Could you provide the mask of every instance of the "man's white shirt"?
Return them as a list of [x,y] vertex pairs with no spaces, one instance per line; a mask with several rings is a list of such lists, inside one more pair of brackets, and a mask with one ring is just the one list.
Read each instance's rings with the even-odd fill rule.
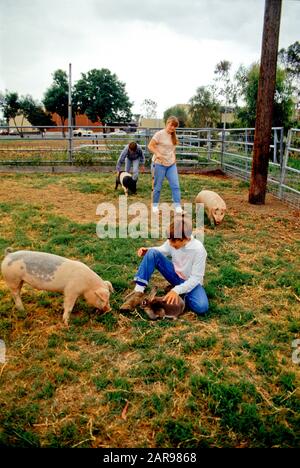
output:
[[158,247],[153,247],[163,254],[163,255],[171,257],[174,268],[178,276],[185,280],[182,284],[175,286],[172,290],[179,294],[184,294],[189,292],[200,284],[203,285],[206,263],[207,253],[202,243],[191,235],[191,239],[184,247],[177,249],[173,248],[168,239],[165,243]]

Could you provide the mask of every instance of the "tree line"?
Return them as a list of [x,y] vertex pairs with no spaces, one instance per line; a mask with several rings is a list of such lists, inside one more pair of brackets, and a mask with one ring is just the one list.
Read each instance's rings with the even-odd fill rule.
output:
[[[106,124],[122,122],[128,122],[132,117],[131,109],[132,105],[126,92],[125,88],[125,84],[118,80],[117,76],[104,68],[99,70],[93,69],[86,73],[82,73],[82,77],[75,84],[72,89],[72,104],[73,118],[75,114],[86,114],[89,119],[94,123],[99,122]],[[51,118],[51,114],[55,113],[58,114],[61,120],[61,125],[64,126],[68,117],[68,92],[69,86],[67,73],[60,69],[53,72],[53,81],[50,87],[46,90],[42,103],[37,102],[29,95],[19,97],[18,93],[7,91],[0,94],[0,103],[6,123],[11,119],[16,123],[15,119],[17,115],[21,115],[27,119],[33,126],[40,126],[44,127],[55,125]]]
[[[232,78],[230,73],[232,64],[224,59],[217,64],[214,71],[215,77],[211,85],[198,87],[195,95],[190,99],[188,104],[175,105],[166,110],[164,114],[165,121],[171,115],[176,115],[180,122],[180,126],[191,127],[217,127],[221,125],[220,118],[221,113],[226,115],[230,111],[234,116],[234,120],[229,126],[234,127],[255,127],[256,115],[256,106],[260,68],[259,63],[252,64],[248,67],[241,65]],[[288,128],[299,125],[300,97],[300,42],[297,41],[286,49],[281,49],[278,54],[278,63],[276,79],[276,87],[274,101],[272,126],[276,126]]]
[[[229,126],[244,127],[255,127],[257,94],[259,77],[259,64],[255,63],[247,67],[241,65],[232,78],[231,75],[231,63],[225,59],[216,65],[214,73],[215,77],[212,83],[207,86],[200,86],[187,104],[174,105],[164,112],[165,121],[170,115],[176,115],[182,127],[208,127],[221,126],[220,117],[221,113],[226,114],[230,111],[234,113],[234,122]],[[72,106],[73,114],[85,114],[93,123],[112,124],[129,122],[132,118],[132,106],[123,83],[109,70],[104,68],[99,70],[94,69],[82,74],[80,79],[72,86]],[[0,94],[0,107],[7,125],[10,119],[15,121],[16,115],[22,115],[34,126],[46,127],[54,124],[51,118],[51,114],[55,113],[59,115],[63,127],[68,117],[68,77],[66,72],[62,70],[56,70],[53,74],[53,79],[52,83],[45,93],[41,103],[34,100],[31,95],[19,96],[17,92],[6,91]],[[286,128],[299,125],[295,108],[299,111],[300,95],[300,42],[297,41],[286,49],[279,50],[273,117],[273,126],[282,126]],[[143,104],[154,116],[157,104],[150,99],[145,99]]]

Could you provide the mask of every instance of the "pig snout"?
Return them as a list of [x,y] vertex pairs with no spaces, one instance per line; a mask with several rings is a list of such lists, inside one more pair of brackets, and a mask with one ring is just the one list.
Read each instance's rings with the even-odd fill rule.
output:
[[213,218],[216,225],[219,225],[223,220],[225,213],[225,211],[221,210],[222,211],[218,210],[215,210],[213,213]]
[[106,306],[105,304],[104,307],[102,309],[103,312],[107,312],[111,310],[111,309],[109,302]]
[[103,311],[104,312],[111,310],[111,308],[109,302],[109,298],[110,294],[108,290],[107,290],[103,288],[100,289],[88,291],[84,294],[84,296],[88,304],[94,307]]

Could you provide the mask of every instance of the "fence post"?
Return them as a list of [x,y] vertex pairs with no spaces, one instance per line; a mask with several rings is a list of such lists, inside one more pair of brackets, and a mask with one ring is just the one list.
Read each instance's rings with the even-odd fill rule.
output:
[[225,142],[225,138],[226,136],[225,131],[226,130],[222,129],[222,139],[221,156],[221,167],[223,171],[224,169],[224,158]]
[[247,157],[248,155],[248,132],[246,128],[245,130],[245,153]]
[[284,129],[285,128],[281,127],[280,132],[280,148],[279,161],[280,165],[282,165],[283,153],[284,136]]
[[209,128],[207,138],[207,153],[208,161],[210,161],[211,157],[211,131]]
[[69,64],[69,78],[68,99],[68,146],[69,162],[72,163],[73,161],[73,135],[72,116],[72,105],[71,86],[72,80],[71,76],[72,66],[73,65]]
[[274,129],[273,146],[273,162],[276,163],[277,161],[276,157],[277,151],[277,140],[278,142],[277,135],[277,131],[278,130]]
[[288,162],[289,150],[291,143],[292,134],[292,130],[291,128],[288,132],[284,155],[280,167],[280,178],[278,196],[281,200],[283,191],[282,185],[284,184],[285,179],[285,175],[287,163]]
[[148,157],[150,153],[148,147],[148,145],[150,141],[150,129],[148,128],[146,128],[145,137],[145,156]]

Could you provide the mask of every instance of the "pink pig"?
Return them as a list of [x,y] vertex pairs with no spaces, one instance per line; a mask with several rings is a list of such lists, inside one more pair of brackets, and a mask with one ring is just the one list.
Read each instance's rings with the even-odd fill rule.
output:
[[105,312],[110,310],[110,306],[109,301],[110,293],[113,289],[110,281],[104,281],[94,272],[87,266],[81,262],[68,259],[60,256],[42,252],[28,251],[22,250],[14,252],[10,249],[6,249],[5,253],[5,257],[1,265],[2,274],[13,296],[17,310],[24,310],[20,295],[21,288],[24,282],[39,290],[43,290],[55,292],[60,292],[64,294],[64,306],[63,321],[67,325],[73,308],[78,297],[82,295],[89,304]]
[[195,200],[196,203],[204,203],[204,209],[212,225],[215,224],[217,225],[221,223],[224,217],[226,210],[226,205],[223,199],[215,192],[208,190],[202,190],[197,196]]

